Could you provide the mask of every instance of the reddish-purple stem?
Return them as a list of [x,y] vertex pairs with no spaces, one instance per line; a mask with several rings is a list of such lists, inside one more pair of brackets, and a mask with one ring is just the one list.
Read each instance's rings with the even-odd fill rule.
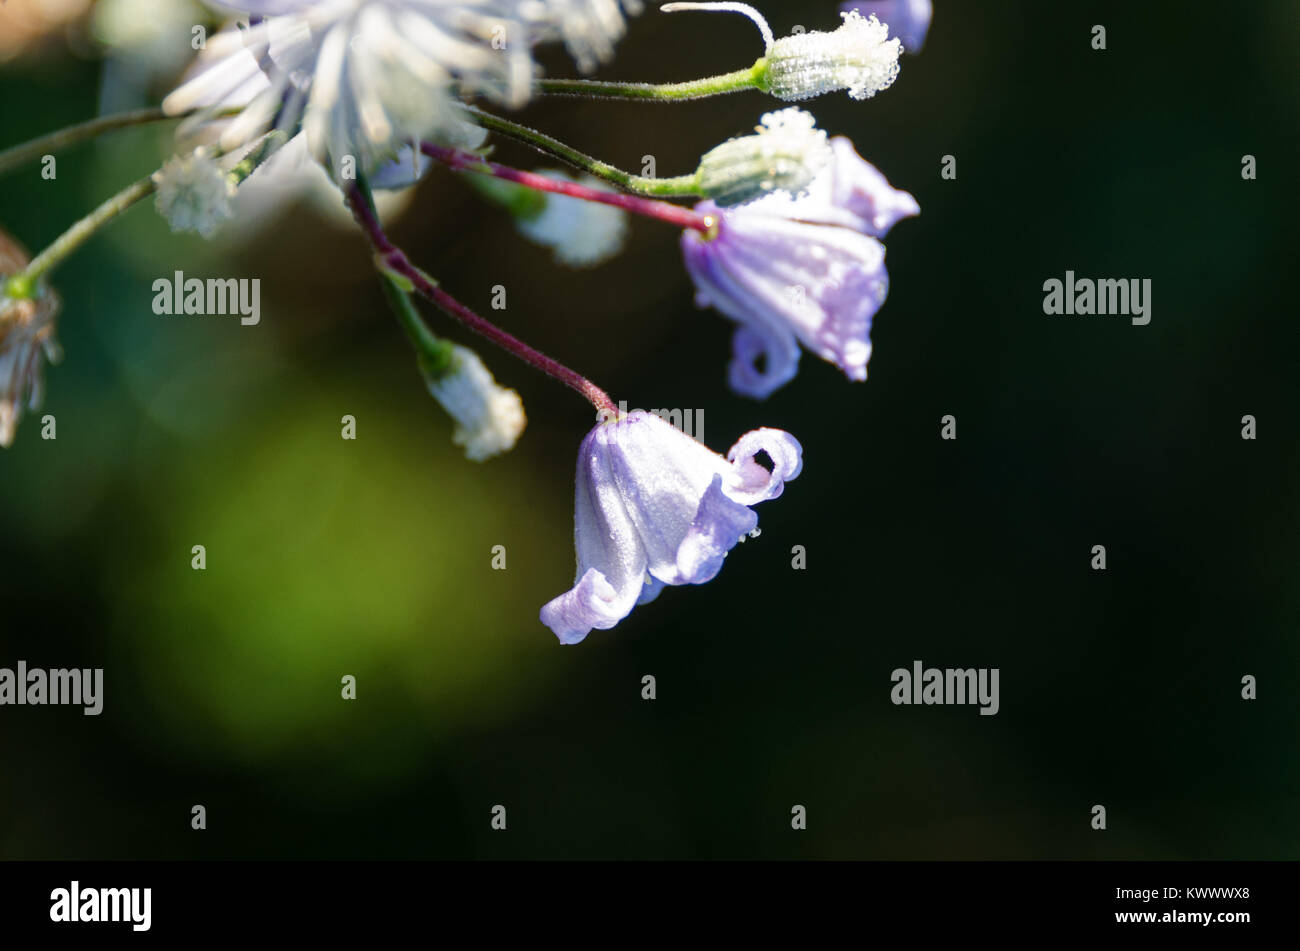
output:
[[410,281],[416,291],[471,330],[581,394],[599,410],[616,411],[614,403],[606,392],[581,375],[531,347],[474,312],[437,286],[418,268],[412,264],[401,249],[392,244],[383,229],[365,193],[354,183],[346,189],[346,199],[355,218],[385,266]]
[[457,171],[474,171],[512,182],[536,190],[560,194],[584,200],[611,205],[632,213],[657,219],[679,227],[708,233],[715,223],[711,217],[671,203],[596,188],[576,183],[561,181],[488,161],[471,152],[422,142],[419,147],[423,153]]

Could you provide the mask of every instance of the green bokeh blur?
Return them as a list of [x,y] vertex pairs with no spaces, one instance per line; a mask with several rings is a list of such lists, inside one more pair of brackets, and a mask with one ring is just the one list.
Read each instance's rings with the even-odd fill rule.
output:
[[[1297,545],[1300,511],[1293,265],[1300,15],[1295,4],[940,2],[927,44],[890,90],[862,104],[838,95],[807,104],[831,133],[846,135],[924,210],[888,236],[891,297],[876,319],[870,381],[857,386],[806,354],[798,380],[761,405],[725,389],[730,324],[695,307],[670,227],[636,220],[625,253],[596,271],[565,272],[451,174],[430,175],[391,226],[396,239],[453,294],[634,405],[702,408],[707,442],[718,452],[757,425],[787,428],[805,445],[805,471],[780,500],[759,506],[762,537],[737,549],[715,582],[667,592],[614,629],[564,649],[537,620],[538,607],[572,583],[572,476],[577,444],[594,419],[582,401],[502,353],[477,347],[498,379],[522,393],[530,424],[514,453],[481,465],[460,456],[337,202],[303,199],[215,242],[171,234],[150,205],[136,209],[57,272],[65,362],[46,373],[56,441],[30,416],[0,461],[0,666],[105,667],[106,709],[0,707],[0,858],[270,857],[1295,858],[1300,852]],[[557,100],[532,106],[523,120],[622,167],[684,173],[709,146],[752,127],[773,102],[747,94],[674,106]],[[167,155],[167,129],[137,129],[60,154],[54,181],[30,166],[0,179],[0,224],[32,249]],[[90,116],[120,92],[120,76],[76,42],[0,67],[0,148]],[[672,81],[740,67],[760,52],[752,27],[736,16],[648,13],[634,20],[607,78]],[[1153,280],[1153,322],[1044,317],[1041,282],[1065,273]],[[151,283],[174,272],[262,280],[262,322],[154,316]],[[890,705],[890,671],[925,664],[1001,668],[1001,711]],[[776,32],[834,27],[835,4],[761,4]],[[500,142],[501,161],[545,167],[528,151]],[[941,415],[958,417],[958,441],[939,440]],[[1242,675],[1259,677],[1259,700],[1240,700]],[[1108,806],[1107,832],[1088,827],[1093,804]],[[1094,543],[1108,548],[1107,572],[1088,569]],[[790,830],[791,805],[808,807],[808,830]],[[1108,49],[1090,49],[1091,24],[1107,25]],[[208,830],[190,830],[191,805],[207,807]],[[1241,415],[1258,418],[1258,440],[1239,438]],[[508,831],[488,827],[496,803],[508,807]],[[1240,179],[1245,153],[1258,157],[1258,181]],[[357,700],[340,699],[340,677],[357,677]],[[791,546],[807,548],[807,570],[791,570]],[[506,310],[489,311],[494,285],[507,288]],[[357,418],[357,440],[340,439],[342,416]],[[938,175],[946,154],[957,156],[957,181]],[[190,569],[195,544],[207,547],[207,570]],[[657,678],[657,700],[640,699],[645,674]],[[495,545],[506,546],[507,570],[491,569]],[[430,310],[435,328],[473,343]],[[548,73],[570,70],[552,50]]]

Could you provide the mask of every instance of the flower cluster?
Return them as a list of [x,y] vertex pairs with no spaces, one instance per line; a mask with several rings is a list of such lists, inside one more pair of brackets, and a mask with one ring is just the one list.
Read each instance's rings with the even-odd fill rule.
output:
[[[541,608],[541,619],[565,645],[617,624],[668,586],[699,584],[713,579],[736,544],[757,534],[756,503],[777,498],[803,468],[803,448],[792,434],[767,427],[745,432],[724,457],[655,414],[619,411],[604,389],[474,312],[407,257],[385,232],[373,190],[407,188],[437,167],[476,183],[478,193],[510,213],[519,232],[568,268],[594,267],[621,251],[632,214],[680,228],[680,247],[698,305],[714,307],[736,324],[728,381],[736,393],[762,399],[796,377],[802,347],[836,366],[852,381],[866,380],[873,322],[889,291],[883,240],[898,220],[919,214],[919,204],[859,155],[847,137],[830,137],[802,107],[786,107],[764,113],[752,133],[729,138],[704,152],[693,172],[673,177],[625,172],[501,114],[545,94],[669,101],[754,89],[789,103],[843,90],[854,100],[870,99],[896,82],[902,51],[919,49],[930,20],[929,0],[883,0],[846,5],[838,28],[776,37],[757,10],[738,2],[669,3],[661,9],[740,12],[759,26],[765,53],[750,68],[667,85],[544,78],[533,54],[538,43],[560,41],[584,73],[610,58],[637,0],[217,0],[244,15],[211,38],[163,110],[181,117],[178,151],[158,172],[106,202],[31,263],[19,253],[0,258],[0,443],[9,444],[19,414],[40,402],[42,358],[56,356],[52,324],[58,301],[44,283],[47,271],[89,234],[154,189],[157,209],[174,230],[210,235],[237,212],[231,198],[256,169],[291,177],[304,163],[323,167],[370,245],[388,303],[413,346],[426,389],[454,422],[453,442],[478,462],[510,451],[525,430],[526,416],[518,391],[500,385],[474,350],[434,334],[415,305],[415,298],[577,392],[597,408],[599,421],[579,445],[575,497],[576,572],[573,586]],[[496,162],[496,140],[515,140],[578,170],[534,172]]]
[[428,138],[455,144],[466,134],[456,105],[458,94],[478,95],[513,109],[529,100],[538,70],[531,51],[538,42],[561,38],[584,71],[609,58],[614,42],[624,31],[623,8],[639,9],[639,4],[605,0],[461,0],[223,0],[223,5],[254,16],[250,26],[234,25],[208,41],[192,78],[168,97],[163,108],[177,115],[200,109],[208,116],[239,110],[220,139],[224,149],[238,148],[272,126],[284,130],[302,128],[312,153],[337,170],[349,159],[364,173],[393,158],[404,144]]

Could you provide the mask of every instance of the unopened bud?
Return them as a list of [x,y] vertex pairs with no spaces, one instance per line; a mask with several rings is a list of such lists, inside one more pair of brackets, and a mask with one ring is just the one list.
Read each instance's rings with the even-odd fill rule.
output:
[[889,86],[898,75],[901,44],[897,39],[888,39],[888,26],[880,23],[874,15],[866,19],[854,10],[843,14],[844,22],[833,32],[811,32],[791,35],[775,41],[767,53],[763,84],[774,97],[795,102],[844,88],[853,99],[864,99]]
[[742,203],[780,189],[795,194],[805,189],[817,173],[829,163],[832,153],[824,131],[815,128],[815,119],[811,114],[795,106],[763,115],[755,134],[734,138],[717,146],[702,157],[698,171],[701,194],[724,207]]
[[526,419],[521,399],[516,391],[500,387],[475,352],[463,346],[452,345],[447,359],[439,361],[421,360],[421,366],[430,392],[457,424],[452,441],[465,449],[466,456],[473,461],[481,461],[509,450],[513,447],[526,425]]
[[157,188],[156,207],[174,232],[192,231],[209,238],[233,213],[230,203],[236,189],[230,177],[213,157],[200,149],[189,155],[171,157],[153,177]]

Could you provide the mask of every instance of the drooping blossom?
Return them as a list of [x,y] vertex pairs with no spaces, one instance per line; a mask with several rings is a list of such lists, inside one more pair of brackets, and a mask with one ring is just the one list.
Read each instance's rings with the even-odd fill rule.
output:
[[[777,429],[757,429],[742,436],[724,458],[654,414],[638,411],[600,421],[582,442],[578,456],[575,510],[576,579],[574,587],[542,607],[541,619],[564,644],[578,643],[593,629],[610,629],[637,606],[655,598],[665,585],[700,584],[716,577],[729,550],[756,530],[757,516],[749,506],[781,495],[785,482],[798,476],[802,467],[802,449],[792,435]],[[771,473],[754,460],[761,450],[774,463]]]
[[911,195],[892,188],[882,174],[859,156],[844,136],[831,141],[834,157],[801,197],[778,193],[732,209],[718,209],[708,201],[695,206],[698,213],[714,215],[718,225],[712,234],[687,231],[681,238],[686,267],[695,285],[698,306],[713,306],[739,325],[733,337],[733,357],[728,370],[729,385],[740,394],[763,399],[797,374],[800,344],[840,368],[851,381],[865,380],[872,349],[870,334],[873,318],[886,299],[889,284],[882,238],[899,218],[920,213]]

